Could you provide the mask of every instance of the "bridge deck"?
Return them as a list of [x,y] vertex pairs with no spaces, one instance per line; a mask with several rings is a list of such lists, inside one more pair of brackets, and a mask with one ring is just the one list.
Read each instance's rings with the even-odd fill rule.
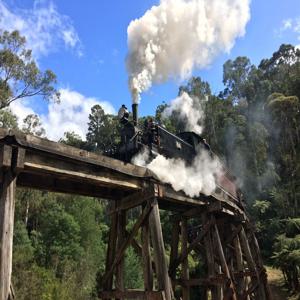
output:
[[60,143],[51,141],[22,133],[14,130],[0,129],[0,144],[9,146],[12,149],[18,148],[24,150],[23,165],[18,176],[17,185],[20,186],[47,190],[57,192],[78,194],[106,199],[119,199],[128,198],[128,202],[138,201],[146,193],[155,194],[159,201],[160,207],[176,211],[186,211],[190,208],[201,207],[211,205],[213,209],[217,209],[226,213],[238,215],[244,215],[243,211],[236,201],[222,191],[222,193],[216,193],[209,197],[202,195],[197,198],[188,197],[182,192],[176,192],[169,186],[159,181],[153,172],[146,168],[127,163],[105,156],[79,149]]

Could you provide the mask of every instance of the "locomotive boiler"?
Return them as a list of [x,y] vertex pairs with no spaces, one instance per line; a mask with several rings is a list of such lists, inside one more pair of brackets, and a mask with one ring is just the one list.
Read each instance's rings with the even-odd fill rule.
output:
[[[130,115],[125,105],[122,105],[119,111],[118,116],[121,126],[121,141],[113,155],[116,158],[126,162],[130,162],[134,156],[146,147],[149,151],[151,157],[155,158],[159,154],[169,158],[180,158],[187,162],[187,164],[191,163],[197,153],[197,149],[202,147],[204,151],[207,151],[212,158],[216,156],[211,150],[205,139],[199,135],[193,132],[182,132],[176,135],[168,131],[162,126],[156,123],[150,118],[145,121],[144,124],[138,124],[138,104],[132,104],[132,120],[130,120]],[[234,199],[237,203],[241,204],[240,191],[235,183],[235,179],[223,165],[222,170],[222,175],[219,175],[216,179],[217,190],[222,192],[229,196],[230,199]]]

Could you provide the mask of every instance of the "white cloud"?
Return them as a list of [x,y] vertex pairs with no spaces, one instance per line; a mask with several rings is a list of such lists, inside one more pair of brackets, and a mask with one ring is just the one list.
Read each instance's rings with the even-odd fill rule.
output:
[[[60,89],[61,97],[61,103],[56,103],[50,102],[48,105],[48,113],[46,114],[40,115],[42,126],[46,131],[47,138],[56,141],[60,139],[66,131],[73,131],[85,139],[88,127],[87,125],[88,121],[88,117],[92,106],[93,106],[99,103],[106,113],[115,113],[113,106],[108,102],[99,100],[99,99],[91,97],[86,97],[78,92],[67,89]],[[35,113],[26,101],[17,101],[11,104],[12,113],[16,114],[19,119],[19,125],[21,125],[24,118],[29,114]]]
[[10,108],[13,113],[18,117],[18,125],[21,129],[22,127],[24,118],[30,114],[35,114],[35,113],[31,107],[30,108],[28,101],[27,103],[26,99],[23,99],[19,101],[15,101],[10,104]]
[[32,9],[18,9],[14,7],[10,7],[2,1],[0,0],[0,28],[7,31],[18,30],[24,36],[26,37],[28,48],[32,49],[33,54],[36,58],[56,51],[63,46],[68,49],[73,49],[80,57],[82,54],[82,46],[78,35],[73,25],[71,20],[68,16],[60,14],[51,0],[35,0]]
[[300,15],[299,17],[286,19],[282,21],[281,27],[276,32],[279,37],[282,37],[283,33],[289,31],[294,33],[297,35],[297,39],[300,40]]

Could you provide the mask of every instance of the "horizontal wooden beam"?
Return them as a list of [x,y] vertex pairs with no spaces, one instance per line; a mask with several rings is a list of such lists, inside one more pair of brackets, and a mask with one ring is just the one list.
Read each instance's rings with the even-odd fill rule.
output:
[[121,291],[117,290],[114,290],[110,291],[101,291],[99,294],[99,298],[102,299],[113,299],[111,298],[118,299],[136,299],[155,300],[164,300],[165,298],[164,291],[153,291],[133,290],[129,290]]
[[183,279],[179,279],[175,280],[175,284],[178,285],[191,287],[194,286],[216,286],[224,284],[227,280],[226,276],[223,274],[217,274],[216,276],[207,278],[193,278],[185,280]]
[[154,186],[151,184],[149,187],[142,190],[136,192],[125,197],[118,201],[116,202],[118,203],[117,207],[115,211],[126,210],[136,207],[142,204],[148,200],[149,199],[154,197],[155,193]]
[[46,174],[40,175],[38,174],[21,172],[17,179],[17,186],[22,187],[29,187],[35,189],[43,190],[53,192],[72,194],[85,196],[94,197],[111,200],[121,198],[131,192],[124,189],[119,189],[102,186],[96,186],[88,183],[69,180],[61,178],[57,178],[53,176]]
[[41,174],[48,174],[56,177],[57,178],[61,178],[68,180],[78,181],[84,183],[89,183],[95,185],[102,185],[113,187],[119,187],[137,190],[143,188],[145,184],[143,180],[112,171],[103,167],[61,159],[51,156],[46,156],[37,152],[27,151],[24,164],[24,171],[28,173]]
[[128,175],[142,178],[155,176],[151,171],[146,168],[131,164],[125,163],[119,160],[77,148],[61,143],[55,142],[45,139],[31,135],[22,133],[21,131],[0,128],[0,142],[8,144],[21,146],[26,149],[42,153],[44,156],[49,155],[56,156],[57,158],[62,157],[65,159],[75,160],[96,165],[114,170],[122,173]]

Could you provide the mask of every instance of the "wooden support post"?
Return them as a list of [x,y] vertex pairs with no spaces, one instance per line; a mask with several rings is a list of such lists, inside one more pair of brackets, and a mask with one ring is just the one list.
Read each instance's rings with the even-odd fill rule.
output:
[[[170,259],[170,266],[173,266],[175,263],[178,257],[178,250],[179,238],[180,226],[180,222],[179,218],[177,218],[173,221],[172,234],[171,246]],[[169,271],[170,279],[171,277],[173,291],[175,291],[176,270],[176,268],[170,268]]]
[[217,248],[217,249],[219,256],[222,268],[222,269],[224,273],[228,279],[229,280],[228,285],[226,288],[226,293],[223,293],[228,295],[228,292],[230,295],[228,296],[224,295],[224,298],[236,300],[237,298],[234,286],[232,281],[227,263],[225,257],[218,229],[217,225],[215,223],[214,228],[215,239]]
[[[107,252],[106,263],[105,271],[108,272],[114,260],[114,259],[116,252],[117,233],[118,219],[116,211],[111,215],[111,219],[109,236]],[[113,275],[111,275],[111,277],[110,275],[105,283],[104,281],[104,287],[103,285],[104,290],[109,291],[113,290],[112,289],[113,279]],[[112,205],[115,211],[116,205],[116,201],[114,201]]]
[[146,291],[152,291],[153,289],[153,278],[152,263],[150,249],[150,236],[149,223],[149,219],[146,219],[142,227],[142,256],[143,266],[144,282],[144,286]]
[[[181,277],[183,281],[188,280],[189,278],[188,256],[187,249],[187,245],[188,241],[187,240],[188,238],[187,233],[188,235],[187,224],[187,220],[188,219],[184,218],[181,221],[181,246],[182,256],[185,257],[185,258],[182,263],[182,272]],[[183,300],[189,300],[190,292],[190,290],[188,286],[184,286],[183,284],[182,291]]]
[[[117,242],[117,249],[119,250],[122,246],[126,237],[126,210],[122,210],[118,212],[118,228],[117,233],[118,231]],[[117,290],[124,291],[125,288],[124,283],[124,270],[125,258],[125,254],[120,258],[119,262],[116,267],[116,280],[115,285]]]
[[[208,271],[208,281],[215,277],[215,270],[214,253],[212,245],[211,236],[211,231],[209,230],[207,234],[204,237],[204,245],[206,254],[206,258]],[[211,228],[211,220],[209,221],[206,214],[203,214],[202,219],[203,225],[209,227],[207,228]],[[211,299],[214,300],[220,300],[217,297],[216,289],[214,286],[210,286],[211,294]]]
[[250,248],[247,237],[245,233],[244,228],[242,228],[239,235],[240,242],[247,261],[248,266],[253,275],[251,277],[251,281],[252,287],[256,287],[253,292],[256,298],[259,299],[264,300],[265,298],[263,294],[262,296],[258,289],[259,285],[259,280],[260,282],[259,276]]
[[252,241],[253,239],[252,247],[253,251],[255,254],[256,260],[258,263],[260,280],[261,282],[261,288],[262,288],[264,293],[265,293],[266,300],[271,300],[273,299],[272,295],[267,279],[267,275],[266,270],[264,267],[262,259],[260,253],[260,251],[257,239],[256,238],[254,232],[251,231]]
[[[221,300],[222,298],[223,300],[223,287],[220,283],[219,286],[218,284],[216,288],[217,292],[217,298]],[[217,269],[216,272],[218,276],[221,276],[222,274],[222,270],[220,265],[217,265]]]
[[154,253],[155,268],[156,270],[158,285],[158,290],[165,291],[166,300],[171,300],[172,291],[170,281],[168,274],[168,271],[166,257],[161,225],[160,219],[159,210],[157,199],[153,199],[153,207],[151,212],[149,216],[150,227],[151,237]]
[[11,294],[12,287],[11,286],[12,264],[13,237],[14,217],[15,204],[16,182],[17,174],[21,169],[23,164],[25,152],[23,150],[18,152],[18,148],[13,149],[7,145],[1,145],[0,152],[0,225],[0,300],[6,300],[13,297]]
[[103,277],[103,282],[106,283],[107,281],[112,275],[117,265],[118,265],[124,254],[126,249],[132,241],[134,237],[137,233],[140,227],[148,216],[152,208],[152,204],[148,202],[142,213],[134,225],[130,233],[123,242],[114,257],[113,263],[111,264]]
[[236,263],[237,271],[239,274],[237,277],[237,292],[239,296],[243,295],[246,289],[245,282],[246,277],[242,276],[244,270],[243,257],[240,243],[239,238],[237,235],[233,240],[235,253],[235,259]]

